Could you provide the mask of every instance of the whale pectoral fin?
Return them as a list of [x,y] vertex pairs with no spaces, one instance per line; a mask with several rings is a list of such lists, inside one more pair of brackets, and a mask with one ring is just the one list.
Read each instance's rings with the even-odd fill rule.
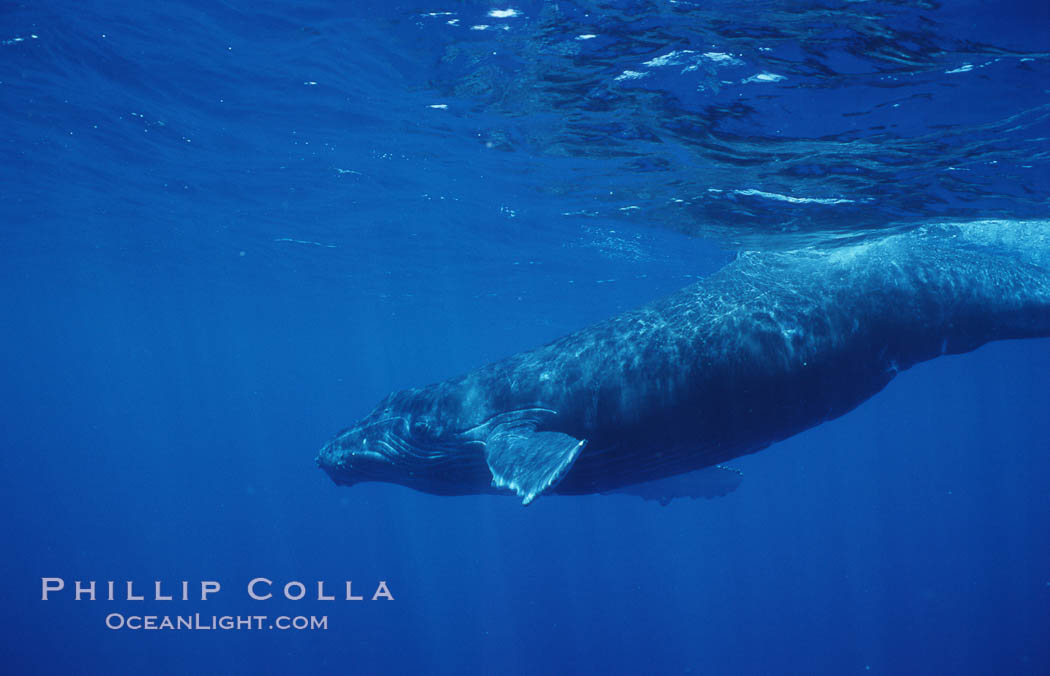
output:
[[498,488],[507,488],[515,492],[526,506],[539,494],[558,483],[575,461],[587,442],[559,432],[536,432],[529,429],[514,428],[497,430],[486,439],[486,460],[492,474],[492,485]]
[[622,487],[609,492],[630,494],[639,496],[646,500],[654,500],[665,506],[675,498],[683,497],[696,498],[712,498],[724,496],[736,489],[742,481],[742,473],[738,470],[721,466],[712,466],[691,472],[637,484]]

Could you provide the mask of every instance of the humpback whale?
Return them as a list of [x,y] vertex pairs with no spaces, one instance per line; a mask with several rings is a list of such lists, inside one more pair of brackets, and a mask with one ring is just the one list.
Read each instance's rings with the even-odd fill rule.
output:
[[968,352],[990,341],[1050,336],[1050,221],[981,221],[937,224],[833,247],[741,253],[721,270],[668,297],[450,380],[389,395],[368,415],[324,445],[316,461],[338,485],[385,480],[435,494],[512,493],[527,504],[541,494],[633,493],[663,501],[680,495],[709,496],[732,491],[740,475],[720,465],[847,413],[882,389],[901,371],[936,356]]

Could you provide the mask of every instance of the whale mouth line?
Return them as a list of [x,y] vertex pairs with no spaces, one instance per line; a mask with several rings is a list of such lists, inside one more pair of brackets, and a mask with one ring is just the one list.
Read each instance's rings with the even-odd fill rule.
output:
[[354,431],[363,431],[382,424],[399,421],[406,427],[408,427],[408,420],[403,416],[395,415],[391,415],[379,419],[365,422]]
[[423,462],[439,460],[446,457],[460,445],[456,442],[441,443],[436,441],[422,444],[413,439],[404,437],[398,434],[389,432],[382,438],[373,442],[380,447],[381,451],[351,451],[352,456],[370,454],[374,460],[378,456],[387,462],[393,464],[402,464],[406,461],[419,461]]

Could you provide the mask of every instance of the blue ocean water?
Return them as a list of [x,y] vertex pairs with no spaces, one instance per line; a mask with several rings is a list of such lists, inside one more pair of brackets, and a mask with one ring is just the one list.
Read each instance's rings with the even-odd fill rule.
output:
[[[545,497],[527,508],[500,495],[440,498],[381,483],[338,488],[312,462],[318,447],[390,391],[445,379],[670,293],[725,264],[738,248],[828,247],[944,219],[1030,219],[1050,216],[1050,10],[1045,3],[580,1],[576,2],[334,3],[5,3],[0,10],[0,289],[0,453],[2,670],[6,673],[614,673],[811,674],[1050,673],[1050,344],[1046,339],[1003,343],[918,365],[852,413],[731,464],[745,473],[741,488],[726,498],[659,505],[625,496]],[[327,616],[326,631],[109,630],[110,614]],[[136,592],[218,580],[223,590],[206,601],[73,600],[73,581],[134,581]],[[244,588],[255,577],[306,583],[307,599],[253,601]],[[366,598],[385,580],[395,601],[317,601],[317,580],[340,592],[346,579]],[[62,577],[69,588],[42,601],[41,578]]]

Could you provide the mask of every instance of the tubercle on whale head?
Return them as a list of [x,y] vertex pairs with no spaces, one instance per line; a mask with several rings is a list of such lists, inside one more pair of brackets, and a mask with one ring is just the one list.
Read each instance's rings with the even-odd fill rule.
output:
[[334,438],[325,443],[319,451],[315,459],[316,464],[338,485],[351,486],[360,481],[353,476],[350,464],[344,457],[348,452],[352,457],[353,451],[343,447],[341,441],[350,430],[343,430]]

